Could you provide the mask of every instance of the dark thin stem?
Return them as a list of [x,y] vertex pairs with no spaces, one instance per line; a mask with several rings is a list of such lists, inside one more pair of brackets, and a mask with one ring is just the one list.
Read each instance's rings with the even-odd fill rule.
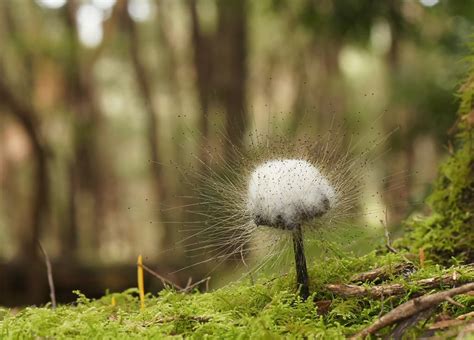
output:
[[304,251],[303,238],[302,230],[300,224],[293,229],[293,241],[295,260],[297,280],[297,283],[299,290],[300,297],[305,301],[309,296],[309,279]]
[[56,307],[56,298],[54,282],[53,278],[52,269],[51,263],[48,255],[43,247],[39,241],[38,243],[39,247],[41,251],[43,254],[47,270],[48,286],[49,284],[50,291],[50,295],[52,307],[54,310]]
[[162,282],[165,287],[167,283],[168,284],[175,288],[176,290],[181,291],[184,289],[184,288],[173,282],[167,279],[153,270],[147,266],[143,264],[139,264],[139,266],[143,268],[146,271],[157,278],[162,281]]

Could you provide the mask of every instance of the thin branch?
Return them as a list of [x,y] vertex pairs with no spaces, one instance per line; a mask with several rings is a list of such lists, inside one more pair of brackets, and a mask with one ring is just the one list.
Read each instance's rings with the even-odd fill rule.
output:
[[396,264],[390,265],[380,267],[366,272],[356,274],[351,277],[350,282],[363,282],[379,280],[385,280],[389,278],[393,275],[408,273],[413,272],[414,268],[413,264],[409,263],[400,263]]
[[422,334],[422,339],[432,339],[430,340],[439,339],[465,339],[467,334],[474,332],[474,320],[459,320],[455,319],[453,320],[443,320],[435,323],[430,326],[427,331]]
[[[366,297],[379,298],[383,297],[403,295],[407,293],[406,285],[396,283],[392,284],[380,285],[369,287],[347,284],[329,284],[325,286],[326,289],[335,294],[347,297]],[[408,283],[411,285],[419,287],[423,290],[427,290],[440,287],[441,286],[453,286],[461,282],[459,275],[455,272],[438,277],[429,278]]]
[[192,277],[189,277],[185,287],[184,286],[183,291],[187,291],[190,286],[192,283]]
[[467,339],[467,335],[474,333],[474,323],[470,323],[464,327],[459,331],[457,336],[456,339]]
[[456,319],[460,320],[464,320],[468,318],[473,318],[474,320],[474,311],[470,312],[469,312],[465,314],[459,315]]
[[435,310],[435,307],[432,307],[413,315],[410,317],[400,322],[390,334],[387,338],[388,339],[400,340],[403,339],[403,335],[405,334],[406,330],[414,326],[423,320],[428,320],[432,315]]
[[384,228],[385,234],[386,244],[386,248],[391,252],[396,254],[400,253],[392,246],[390,235],[388,228],[388,220],[387,211],[386,209],[384,215],[385,219],[385,223],[383,220],[380,220],[380,221]]
[[38,245],[40,249],[43,254],[47,270],[48,286],[49,284],[51,302],[52,304],[52,308],[55,309],[57,304],[56,303],[56,298],[54,282],[53,278],[51,262],[47,253],[39,241],[38,240]]
[[372,334],[385,327],[391,325],[418,313],[435,306],[444,301],[448,298],[474,290],[474,282],[471,282],[459,287],[440,292],[419,297],[410,300],[397,307],[380,318],[371,325],[353,336],[352,339],[364,338],[369,335]]
[[466,307],[462,304],[456,301],[450,297],[448,297],[447,296],[446,301],[456,306],[463,308],[464,308]]
[[143,264],[139,264],[137,265],[141,267],[146,271],[160,280],[164,286],[169,285],[173,287],[177,291],[185,293],[189,292],[201,283],[206,282],[206,291],[208,291],[208,288],[209,282],[211,278],[210,276],[198,281],[194,283],[192,283],[192,278],[189,278],[187,283],[185,287],[181,287],[181,286],[167,279],[166,278],[150,268]]
[[466,320],[454,319],[449,319],[447,320],[442,320],[434,323],[429,326],[428,329],[430,331],[437,331],[450,328],[455,327],[462,325],[466,323]]
[[208,289],[208,283],[211,278],[210,276],[191,284],[189,284],[181,291],[186,292],[188,292],[192,290],[194,288],[200,284],[204,282],[206,282],[206,292]]
[[175,289],[181,291],[184,289],[184,288],[173,282],[167,279],[161,275],[154,271],[150,268],[143,264],[139,264],[143,269],[160,280],[162,281],[163,285],[165,285],[167,284],[171,286]]
[[389,230],[388,229],[388,215],[387,210],[385,210],[384,215],[385,222],[384,220],[380,220],[380,221],[384,228],[386,243],[386,247],[390,252],[401,255],[401,256],[407,263],[414,264],[409,259],[392,246],[392,244]]

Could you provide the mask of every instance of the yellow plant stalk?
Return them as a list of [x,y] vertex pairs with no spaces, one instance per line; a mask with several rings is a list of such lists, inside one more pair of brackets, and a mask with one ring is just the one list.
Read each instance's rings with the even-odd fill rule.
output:
[[116,300],[114,296],[112,296],[111,301],[112,308],[113,307],[117,306],[116,305]]
[[142,255],[138,255],[137,267],[138,281],[138,285],[140,300],[140,308],[143,310],[145,306],[145,302],[144,283],[143,264]]
[[419,257],[420,267],[424,268],[425,258],[425,253],[424,248],[419,248]]

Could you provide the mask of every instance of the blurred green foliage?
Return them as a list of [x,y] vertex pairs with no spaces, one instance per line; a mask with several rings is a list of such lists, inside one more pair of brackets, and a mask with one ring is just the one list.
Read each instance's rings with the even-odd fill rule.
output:
[[[283,134],[297,140],[304,134],[316,139],[328,131],[334,120],[345,122],[343,136],[363,137],[353,154],[367,147],[368,141],[390,135],[377,160],[366,170],[371,173],[357,205],[365,204],[374,213],[355,217],[351,222],[378,228],[378,232],[342,232],[336,243],[350,245],[361,254],[384,242],[378,214],[387,210],[387,222],[394,231],[409,212],[418,211],[431,186],[440,160],[444,159],[459,100],[465,117],[472,108],[471,90],[463,90],[457,98],[452,94],[467,66],[463,61],[474,28],[474,1],[281,0],[233,1],[240,11],[226,10],[227,0],[143,0],[115,1],[70,0],[55,8],[50,1],[0,1],[0,82],[7,91],[0,95],[0,266],[40,260],[35,245],[42,241],[54,264],[104,265],[133,263],[138,253],[170,272],[203,261],[206,267],[182,273],[184,282],[189,276],[199,277],[213,268],[206,253],[189,259],[179,243],[190,224],[197,233],[209,222],[188,213],[189,195],[202,188],[190,179],[207,156],[217,161],[213,171],[218,171],[219,160],[228,157],[223,132],[246,137],[253,131],[268,132],[272,121],[277,121]],[[471,208],[457,205],[457,195],[471,195],[463,190],[470,149],[456,141],[458,153],[447,162],[432,198],[433,216],[417,222],[424,228],[412,247],[438,247],[442,240],[452,238],[454,245],[445,244],[444,256],[472,257],[454,249],[471,241],[462,237]],[[92,35],[97,46],[82,38],[81,30],[91,27],[91,16],[78,15],[85,11],[101,18]],[[130,7],[148,3],[143,18],[132,17]],[[30,112],[27,128],[11,101]],[[35,135],[43,152],[33,149]],[[41,181],[48,190],[38,193]],[[318,245],[307,251],[320,254]],[[0,291],[0,301],[11,294]],[[44,168],[36,170],[39,157]],[[430,234],[432,227],[443,232]],[[38,291],[32,281],[30,292]],[[459,127],[469,120],[460,118]],[[29,266],[22,266],[18,270],[29,271]]]
[[456,127],[456,139],[452,150],[453,154],[440,166],[440,171],[431,195],[426,199],[432,210],[428,217],[416,217],[405,222],[408,233],[399,243],[414,251],[421,248],[425,249],[427,256],[435,262],[447,264],[460,261],[470,263],[474,261],[474,196],[474,113],[473,109],[474,87],[474,54],[466,58],[470,66],[470,71],[460,87],[459,96],[461,100]]

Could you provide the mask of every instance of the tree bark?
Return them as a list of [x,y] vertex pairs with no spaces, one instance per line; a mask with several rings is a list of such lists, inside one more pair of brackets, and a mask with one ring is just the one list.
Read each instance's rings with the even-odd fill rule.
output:
[[[104,173],[103,156],[100,146],[100,133],[102,129],[102,113],[99,105],[92,72],[94,63],[98,58],[98,54],[94,53],[89,61],[81,50],[78,36],[78,29],[75,17],[78,5],[77,1],[70,0],[65,8],[65,18],[71,44],[71,52],[69,58],[64,65],[66,77],[68,81],[68,95],[67,100],[70,104],[74,113],[73,125],[74,129],[73,136],[74,156],[70,164],[70,173],[69,204],[79,204],[77,197],[81,191],[88,193],[93,198],[92,215],[89,225],[90,229],[90,240],[92,247],[96,249],[99,247],[101,231],[105,223],[107,208],[105,191],[107,186],[106,177]],[[78,228],[81,221],[77,221],[75,212],[77,207],[70,207],[71,214],[64,241],[64,256],[73,257],[77,249]],[[109,171],[107,179],[112,175]],[[97,49],[102,51],[102,46]]]
[[233,147],[239,148],[242,144],[245,131],[247,126],[246,105],[246,96],[247,66],[246,62],[247,50],[247,22],[246,1],[242,0],[228,0],[226,1],[218,1],[218,32],[217,39],[215,43],[216,48],[215,65],[220,65],[216,76],[216,90],[220,91],[220,98],[226,113],[225,132],[227,139],[225,153],[227,160],[234,156]]
[[193,50],[193,59],[196,72],[196,83],[201,109],[201,114],[199,119],[200,143],[201,152],[200,157],[205,167],[209,160],[208,153],[209,132],[208,119],[210,102],[213,85],[213,68],[212,37],[204,35],[201,29],[196,6],[196,0],[190,0],[188,3],[191,19]]
[[[386,164],[394,164],[390,171],[394,174],[389,182],[386,183],[386,193],[384,196],[392,224],[399,224],[402,219],[406,217],[413,185],[414,150],[413,137],[410,137],[408,131],[413,113],[404,108],[399,106],[394,108],[399,112],[393,112],[389,117],[385,117],[384,125],[387,133],[393,130],[395,123],[390,117],[398,117],[397,124],[401,125],[402,129],[399,133],[400,144],[399,148],[394,150],[390,159]],[[398,90],[395,88],[399,86],[397,76],[400,72],[400,66],[401,46],[403,30],[403,23],[402,4],[400,0],[393,0],[388,3],[388,23],[390,27],[391,37],[391,43],[385,61],[391,74],[395,75],[389,85],[394,93]]]
[[[137,26],[126,10],[124,14],[125,26],[127,27],[129,38],[129,48],[133,69],[140,94],[145,108],[147,133],[147,139],[150,157],[150,168],[154,184],[154,191],[157,198],[158,204],[162,204],[166,200],[167,192],[164,178],[162,158],[158,145],[159,138],[158,123],[159,112],[154,104],[151,86],[148,76],[148,72],[143,61],[140,57],[141,50],[140,39],[137,30]],[[163,224],[165,233],[163,243],[168,245],[173,243],[173,234],[169,224]],[[164,216],[162,211],[158,216],[162,221]]]
[[35,161],[35,169],[33,183],[33,199],[31,212],[29,232],[26,233],[27,235],[26,239],[22,240],[22,244],[20,252],[21,256],[27,259],[36,259],[38,254],[36,250],[40,238],[43,231],[49,209],[49,192],[48,183],[47,154],[45,144],[38,130],[37,115],[33,108],[18,100],[10,90],[4,81],[4,77],[0,76],[0,104],[6,107],[11,114],[13,114],[25,131],[31,144]]

